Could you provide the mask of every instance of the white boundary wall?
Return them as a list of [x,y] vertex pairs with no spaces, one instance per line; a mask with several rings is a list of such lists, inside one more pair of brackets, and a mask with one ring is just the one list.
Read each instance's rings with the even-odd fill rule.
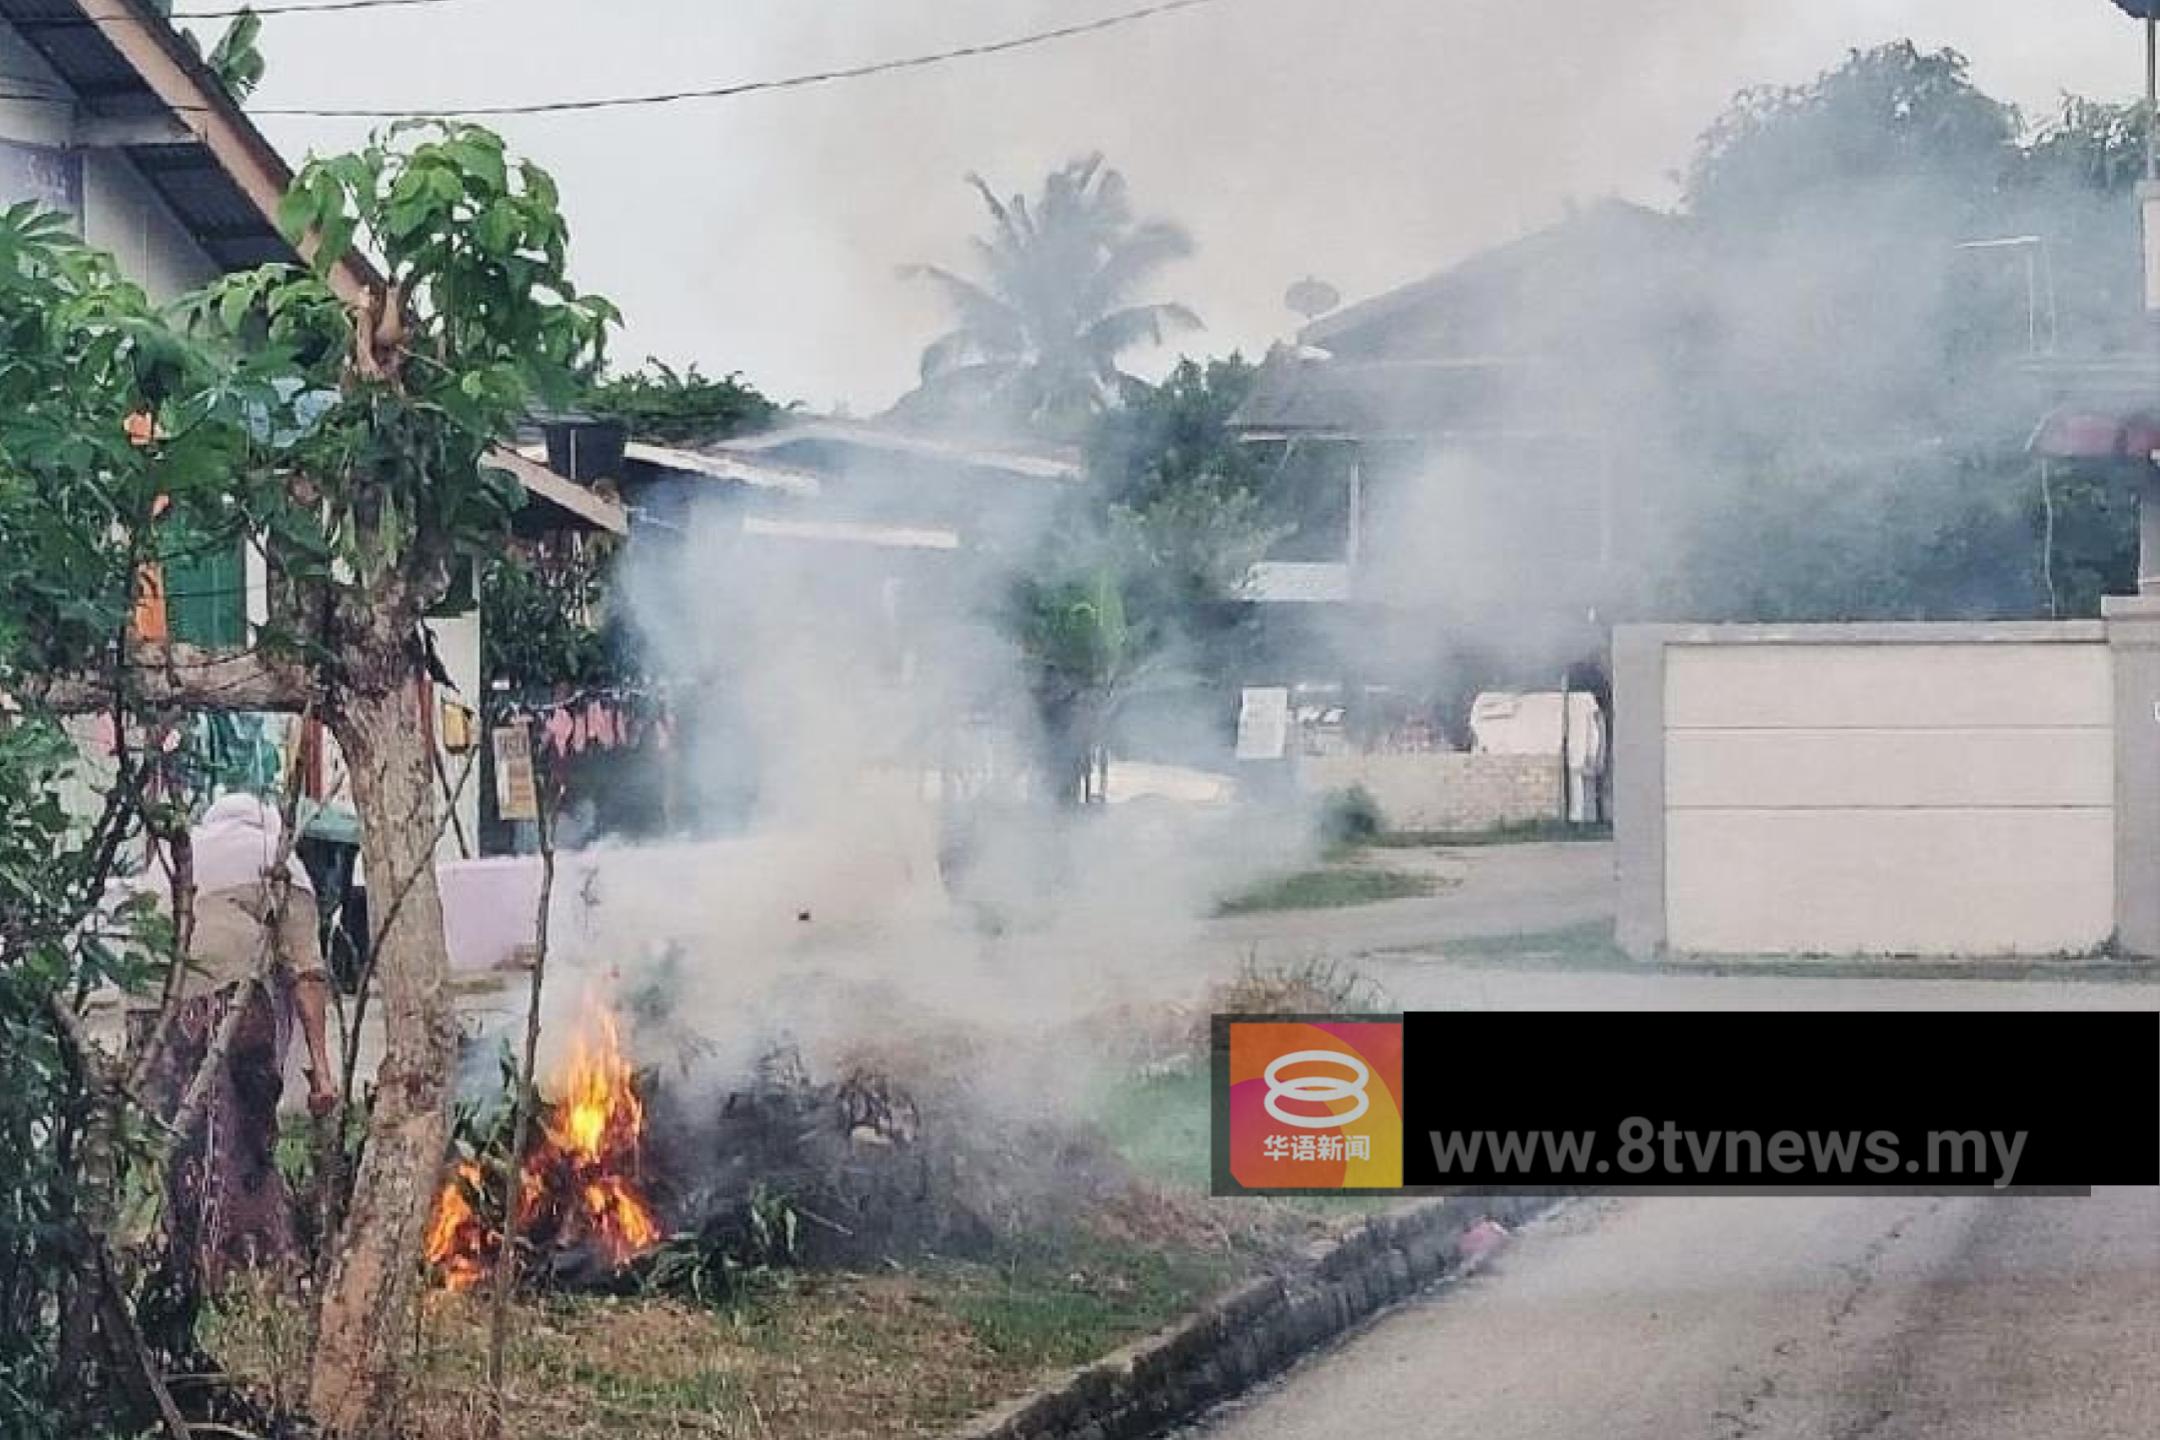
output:
[[2107,945],[2116,926],[2115,689],[2110,645],[2100,623],[1633,628],[1616,635],[1622,941],[1632,950],[1714,954],[1981,955],[2085,953]]

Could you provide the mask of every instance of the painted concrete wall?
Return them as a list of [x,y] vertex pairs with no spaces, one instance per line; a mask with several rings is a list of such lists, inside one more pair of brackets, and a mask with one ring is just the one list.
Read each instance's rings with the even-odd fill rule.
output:
[[2116,926],[2117,790],[2115,660],[2099,623],[2054,624],[1644,628],[1616,636],[1622,942],[1635,952],[1983,955],[2080,953],[2106,946]]
[[1393,830],[1476,831],[1561,819],[1561,775],[1558,757],[1458,752],[1351,754],[1301,757],[1298,762],[1298,785],[1309,793],[1326,793],[1362,786],[1378,804],[1387,826]]
[[217,278],[218,270],[119,151],[92,151],[85,158],[83,234],[89,245],[112,253],[125,273],[142,285],[152,298],[163,302]]

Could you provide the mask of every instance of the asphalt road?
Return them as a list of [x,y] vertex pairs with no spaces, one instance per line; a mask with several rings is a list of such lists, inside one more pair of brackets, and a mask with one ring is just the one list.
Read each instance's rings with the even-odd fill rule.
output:
[[[1530,1226],[1479,1274],[1391,1314],[1201,1427],[1208,1440],[1752,1440],[2153,1440],[2160,1435],[2160,1189],[2118,1189],[2084,1199],[1587,1199]],[[1567,968],[1450,958],[1458,936],[1553,929],[1610,914],[1609,858],[1601,846],[1502,848],[1482,857],[1459,890],[1426,900],[1300,917],[1254,917],[1243,938],[1318,945],[1353,962],[1406,1009],[1709,1009],[2160,1008],[2160,985],[2148,980],[1917,978],[1769,972],[1729,975],[1623,968]]]
[[1374,1436],[1472,1440],[2144,1440],[2160,1435],[2160,1189],[2114,1189],[2087,1199],[1642,1199],[1582,1201],[1529,1227],[1480,1274],[1396,1312],[1205,1426],[1209,1440],[1344,1440]]

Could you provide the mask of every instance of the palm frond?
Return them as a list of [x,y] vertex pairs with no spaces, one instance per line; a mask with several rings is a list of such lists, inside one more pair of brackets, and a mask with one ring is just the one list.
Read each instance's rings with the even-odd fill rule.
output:
[[1161,344],[1170,333],[1202,329],[1202,322],[1195,312],[1180,304],[1161,303],[1126,307],[1106,314],[1088,326],[1082,338],[1087,349],[1102,364],[1109,365],[1118,354],[1138,344]]
[[958,329],[941,336],[923,348],[919,361],[919,379],[927,383],[953,372],[980,358],[974,333],[965,329]]
[[936,284],[955,314],[955,327],[926,348],[920,360],[925,386],[948,396],[964,388],[989,385],[986,397],[1045,431],[1064,432],[1115,402],[1122,378],[1115,361],[1122,351],[1201,324],[1194,312],[1176,304],[1125,304],[1159,268],[1192,252],[1192,239],[1184,229],[1164,221],[1134,222],[1125,177],[1097,152],[1070,160],[1046,177],[1037,195],[1002,198],[979,173],[966,176],[995,223],[972,241],[976,261],[967,276],[939,266],[913,265],[902,273]]
[[1009,215],[1006,207],[979,173],[970,171],[964,179],[978,194],[991,214],[995,223],[1002,227],[1009,225]]
[[912,265],[901,268],[902,278],[926,280],[939,289],[954,312],[960,329],[970,332],[981,349],[990,354],[1011,353],[1025,347],[1025,318],[1016,308],[981,285],[943,267],[932,265]]
[[1110,245],[1104,258],[1083,292],[1081,314],[1103,313],[1135,289],[1140,282],[1169,263],[1190,256],[1194,247],[1190,234],[1175,223],[1154,220],[1136,227]]

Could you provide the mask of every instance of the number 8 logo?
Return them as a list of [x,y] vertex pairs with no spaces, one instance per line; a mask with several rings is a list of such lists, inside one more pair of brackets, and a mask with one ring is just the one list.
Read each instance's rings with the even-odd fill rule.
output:
[[[1363,1116],[1371,1106],[1367,1088],[1371,1071],[1362,1060],[1341,1052],[1326,1050],[1307,1050],[1282,1055],[1270,1063],[1262,1075],[1268,1089],[1263,1104],[1267,1113],[1282,1124],[1305,1129],[1340,1128]],[[1350,1077],[1304,1076],[1281,1080],[1279,1071],[1299,1062],[1327,1062],[1351,1071]],[[1313,1104],[1355,1098],[1355,1104],[1346,1112],[1315,1115],[1290,1113],[1280,1106],[1284,1100]]]

